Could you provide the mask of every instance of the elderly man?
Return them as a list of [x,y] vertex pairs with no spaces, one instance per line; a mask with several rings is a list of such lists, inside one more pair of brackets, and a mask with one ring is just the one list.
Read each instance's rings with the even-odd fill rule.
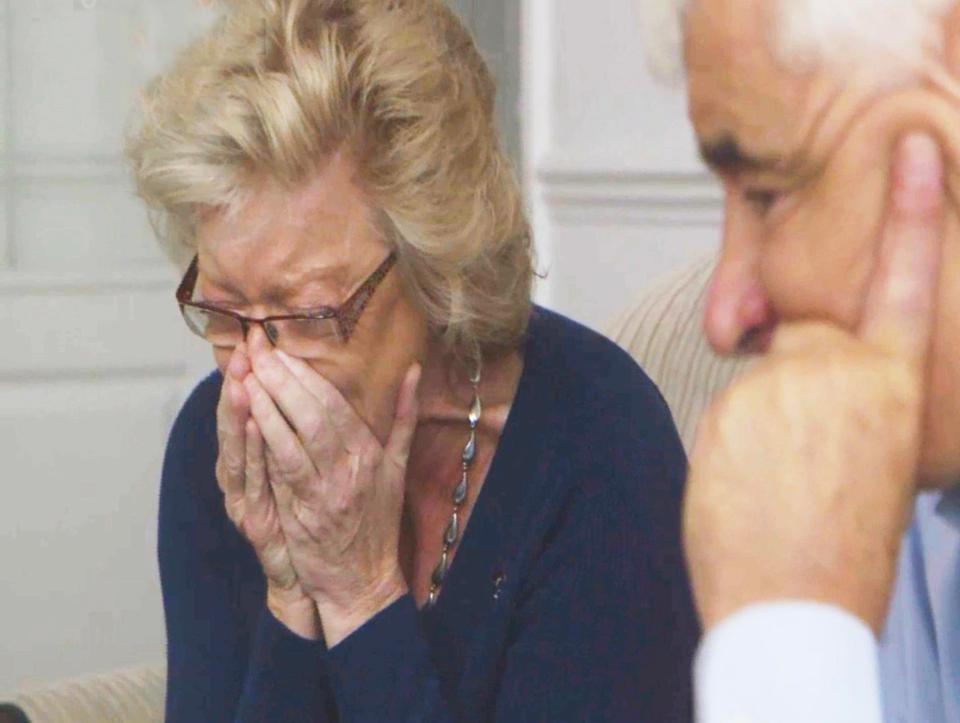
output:
[[762,352],[753,370],[707,411],[692,458],[685,522],[688,558],[706,631],[696,670],[699,718],[710,723],[906,721],[920,723],[960,722],[960,361],[960,90],[960,1],[946,0],[643,0],[653,15],[652,37],[682,39],[692,120],[704,158],[724,184],[726,218],[721,258],[710,289],[705,328],[712,345],[721,353]]

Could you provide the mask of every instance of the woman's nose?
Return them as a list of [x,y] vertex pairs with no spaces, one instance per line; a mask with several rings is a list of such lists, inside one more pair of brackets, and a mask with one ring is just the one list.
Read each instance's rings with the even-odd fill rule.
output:
[[753,270],[747,265],[739,264],[734,260],[721,260],[712,278],[708,292],[704,318],[704,327],[707,339],[715,351],[722,356],[765,351],[776,324],[776,318],[771,305]]

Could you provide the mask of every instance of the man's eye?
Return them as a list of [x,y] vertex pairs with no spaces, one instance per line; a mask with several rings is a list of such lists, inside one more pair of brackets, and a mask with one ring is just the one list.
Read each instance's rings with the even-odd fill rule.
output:
[[744,198],[754,209],[760,216],[766,216],[780,198],[781,194],[777,191],[762,189],[748,189],[744,191]]

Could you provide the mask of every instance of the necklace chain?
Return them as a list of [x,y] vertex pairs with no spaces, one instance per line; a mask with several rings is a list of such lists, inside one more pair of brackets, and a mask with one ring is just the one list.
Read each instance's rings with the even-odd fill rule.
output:
[[482,414],[482,404],[479,392],[479,386],[481,379],[481,363],[478,362],[475,373],[469,378],[473,388],[473,399],[468,413],[469,437],[461,453],[461,469],[460,480],[452,493],[453,510],[443,534],[443,545],[440,559],[431,575],[431,584],[426,604],[427,609],[435,607],[440,592],[450,568],[451,551],[457,544],[462,534],[463,524],[461,512],[469,494],[469,471],[476,457],[477,445],[477,430]]

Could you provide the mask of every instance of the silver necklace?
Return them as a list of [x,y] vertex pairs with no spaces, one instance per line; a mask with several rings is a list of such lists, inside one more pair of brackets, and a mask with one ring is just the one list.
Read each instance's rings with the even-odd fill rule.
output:
[[443,534],[443,546],[440,559],[431,576],[431,585],[426,604],[428,610],[436,605],[439,594],[450,568],[451,549],[459,542],[462,531],[461,511],[469,493],[469,471],[476,456],[477,442],[477,430],[482,412],[482,405],[479,393],[482,363],[478,361],[475,373],[469,378],[473,388],[473,398],[468,415],[469,437],[461,454],[461,471],[460,480],[452,494],[453,511]]

